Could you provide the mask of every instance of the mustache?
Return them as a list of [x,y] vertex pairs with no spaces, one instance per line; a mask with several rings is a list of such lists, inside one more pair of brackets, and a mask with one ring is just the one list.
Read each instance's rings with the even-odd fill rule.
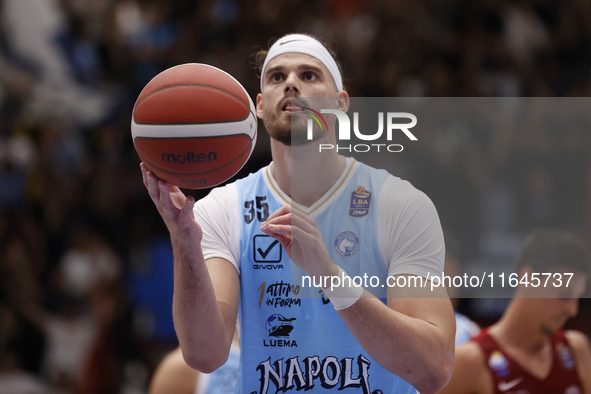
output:
[[284,104],[286,100],[290,100],[292,106],[303,107],[311,107],[311,106],[306,99],[299,98],[288,96],[284,96],[284,97],[280,99],[277,105],[277,106],[281,111],[283,108]]

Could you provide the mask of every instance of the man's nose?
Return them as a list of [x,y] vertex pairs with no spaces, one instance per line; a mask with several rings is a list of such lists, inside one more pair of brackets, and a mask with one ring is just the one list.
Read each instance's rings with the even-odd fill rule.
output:
[[286,79],[285,88],[285,93],[292,91],[299,93],[300,90],[299,85],[299,81],[295,72],[292,72],[287,75]]
[[579,299],[577,298],[567,298],[569,299],[565,299],[565,307],[566,311],[570,317],[575,317],[578,313]]

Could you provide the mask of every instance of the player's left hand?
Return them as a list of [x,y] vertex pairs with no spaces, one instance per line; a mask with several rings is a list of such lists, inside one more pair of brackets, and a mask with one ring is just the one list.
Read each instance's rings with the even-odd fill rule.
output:
[[338,269],[336,265],[332,260],[324,243],[322,237],[314,219],[307,215],[296,210],[292,210],[291,206],[284,205],[272,214],[261,226],[261,230],[266,234],[279,241],[292,261],[301,268],[305,270],[310,276],[320,276],[337,275]]

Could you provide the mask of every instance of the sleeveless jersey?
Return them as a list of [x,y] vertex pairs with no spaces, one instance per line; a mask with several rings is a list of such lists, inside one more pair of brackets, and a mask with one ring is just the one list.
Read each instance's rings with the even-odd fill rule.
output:
[[552,367],[548,376],[542,380],[522,369],[519,364],[508,355],[485,329],[473,340],[477,342],[483,350],[494,384],[494,392],[500,394],[533,394],[537,393],[556,394],[582,394],[582,386],[576,368],[573,352],[562,330],[557,331],[550,337],[553,351]]
[[[403,393],[417,393],[410,384],[385,369],[371,358],[356,340],[320,288],[300,283],[305,272],[292,263],[279,243],[260,230],[261,223],[273,212],[287,203],[276,198],[265,181],[267,167],[236,182],[239,203],[242,208],[240,222],[240,275],[241,289],[239,314],[241,333],[241,367],[236,393],[263,394],[304,390],[313,393],[333,392],[374,394]],[[315,220],[332,259],[351,276],[379,276],[381,283],[386,283],[387,269],[380,254],[376,234],[376,209],[372,206],[388,173],[355,162],[339,185],[335,185],[333,193],[323,205],[309,213]],[[386,289],[380,289],[380,293],[374,294],[385,302]]]

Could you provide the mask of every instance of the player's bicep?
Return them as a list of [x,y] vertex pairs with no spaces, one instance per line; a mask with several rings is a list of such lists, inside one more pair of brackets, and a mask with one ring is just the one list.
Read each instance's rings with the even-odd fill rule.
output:
[[218,306],[223,316],[226,332],[227,344],[231,344],[237,320],[240,292],[240,284],[238,270],[232,263],[227,260],[222,258],[215,257],[206,260],[209,273],[213,285]]
[[487,369],[483,354],[476,342],[469,342],[456,348],[454,367],[451,379],[446,387],[439,392],[443,394],[491,394],[494,392],[492,379]]
[[405,274],[419,275],[424,277],[440,275],[443,271],[445,251],[443,234],[436,208],[427,195],[416,189],[409,183],[405,181],[398,181],[381,191],[378,206],[380,210],[377,223],[377,235],[381,253],[390,276]]
[[445,339],[445,344],[453,349],[455,334],[455,319],[452,305],[445,289],[443,288],[435,288],[431,290],[429,281],[424,280],[425,287],[420,286],[420,280],[417,280],[416,286],[412,283],[414,280],[412,275],[400,275],[394,277],[393,283],[403,284],[404,281],[408,286],[404,287],[398,286],[393,286],[388,288],[388,307],[394,310],[410,317],[422,320],[440,329]]

